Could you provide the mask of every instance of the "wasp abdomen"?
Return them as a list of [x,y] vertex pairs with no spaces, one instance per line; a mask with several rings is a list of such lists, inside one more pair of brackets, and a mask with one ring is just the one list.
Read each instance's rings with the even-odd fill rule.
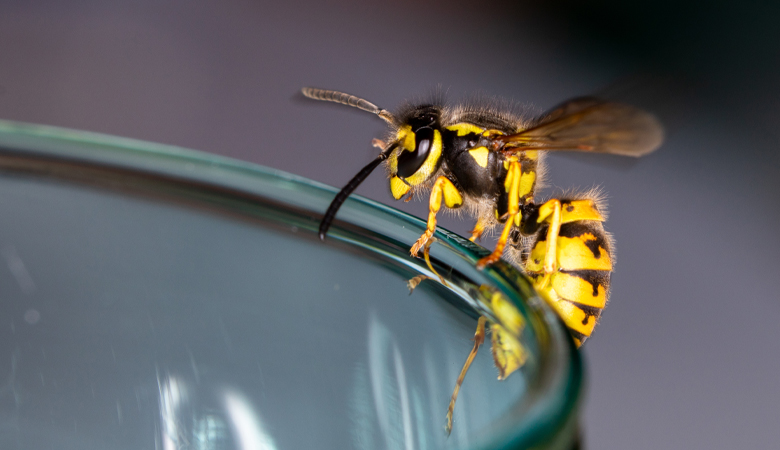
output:
[[[591,335],[603,308],[607,305],[613,261],[610,236],[604,229],[602,224],[603,220],[591,200],[579,200],[573,202],[561,201],[562,211],[561,223],[556,242],[554,270],[547,279],[544,266],[549,246],[547,242],[549,225],[545,224],[539,229],[525,263],[525,271],[534,280],[564,321],[579,346]],[[577,220],[578,217],[586,217],[592,220]],[[580,209],[580,214],[572,214],[576,209]],[[567,208],[570,214],[566,214]]]

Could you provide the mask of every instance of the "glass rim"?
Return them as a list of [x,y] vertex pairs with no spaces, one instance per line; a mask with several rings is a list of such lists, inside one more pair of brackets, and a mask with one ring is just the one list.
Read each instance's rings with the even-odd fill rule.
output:
[[[238,160],[185,148],[102,134],[55,127],[0,120],[0,169],[7,171],[24,171],[33,165],[49,161],[64,161],[133,173],[160,176],[189,185],[196,183],[200,188],[251,194],[310,212],[319,220],[338,189],[300,176]],[[503,261],[484,269],[481,273],[519,309],[525,311],[524,299],[542,311],[541,317],[547,328],[547,351],[541,352],[540,368],[531,382],[539,395],[524,396],[498,420],[510,431],[490,442],[496,449],[524,448],[556,442],[561,434],[576,428],[576,410],[582,394],[583,372],[581,357],[568,333],[555,312],[535,294],[526,278],[516,269]],[[425,228],[425,221],[386,205],[353,194],[344,204],[328,237],[352,245],[357,244],[338,231],[345,222],[388,237],[387,223],[391,220],[408,228],[403,236],[420,235]],[[488,253],[485,249],[439,226],[435,235],[437,242],[443,244],[437,254],[439,259],[448,263],[474,266],[477,260]],[[41,172],[44,177],[58,177],[55,173]]]

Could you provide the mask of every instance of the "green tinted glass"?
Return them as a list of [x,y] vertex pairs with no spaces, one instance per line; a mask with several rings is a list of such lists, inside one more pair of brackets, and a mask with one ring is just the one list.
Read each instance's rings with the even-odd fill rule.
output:
[[[408,248],[423,231],[425,222],[385,206],[357,197],[347,200],[324,244],[316,238],[318,222],[336,190],[300,177],[212,155],[131,140],[46,127],[0,122],[0,248],[6,267],[0,271],[1,316],[0,339],[0,448],[117,449],[158,448],[234,449],[317,449],[570,448],[576,433],[576,410],[581,384],[580,358],[556,316],[536,296],[526,280],[503,262],[480,272],[473,265],[486,251],[442,229],[430,251],[435,269],[447,280],[444,286],[421,260],[409,257]],[[517,337],[529,356],[521,369],[504,381],[497,381],[487,341],[465,380],[456,408],[452,435],[444,433],[445,413],[455,381],[468,353],[479,313],[491,314],[484,292],[499,293],[515,305],[526,325]],[[409,295],[405,282],[420,274],[432,276]]]

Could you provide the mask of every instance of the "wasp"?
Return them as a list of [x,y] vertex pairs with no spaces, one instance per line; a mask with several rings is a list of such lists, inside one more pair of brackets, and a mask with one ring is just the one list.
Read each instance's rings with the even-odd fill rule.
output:
[[[429,211],[426,229],[409,251],[415,257],[422,251],[429,265],[428,250],[433,238],[442,204],[449,209],[460,209],[477,219],[470,238],[473,242],[489,230],[501,229],[494,251],[477,262],[478,269],[504,258],[528,275],[539,293],[560,315],[578,347],[590,336],[608,299],[614,257],[612,237],[603,227],[606,217],[605,203],[599,192],[594,190],[538,201],[535,195],[544,175],[544,156],[547,151],[569,151],[612,154],[638,157],[654,151],[663,141],[663,128],[653,115],[633,106],[586,97],[571,99],[532,120],[499,105],[468,104],[449,106],[440,101],[406,105],[392,113],[356,96],[332,90],[305,88],[301,92],[308,98],[348,105],[376,115],[390,125],[385,139],[373,141],[382,151],[336,195],[320,223],[319,236],[323,240],[339,208],[352,192],[382,163],[386,165],[392,197],[407,200],[419,193],[429,192]],[[523,363],[522,351],[510,344],[501,328],[494,326],[492,347],[501,380]],[[447,416],[447,431],[451,430],[454,403],[466,372],[480,344],[485,341],[485,317],[478,321],[474,347],[458,379]]]

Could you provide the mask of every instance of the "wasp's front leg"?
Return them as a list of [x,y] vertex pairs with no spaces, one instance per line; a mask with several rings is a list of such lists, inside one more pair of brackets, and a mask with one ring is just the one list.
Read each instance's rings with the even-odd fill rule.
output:
[[440,176],[435,182],[432,189],[429,201],[429,215],[426,230],[422,236],[415,242],[410,251],[412,256],[418,256],[419,252],[433,236],[437,224],[436,215],[440,209],[442,200],[448,208],[457,208],[463,204],[463,197],[454,184],[449,179],[444,176]]
[[[427,266],[432,273],[439,278],[440,282],[445,286],[449,286],[446,281],[436,270],[433,266],[431,261],[429,252],[431,244],[436,240],[432,239],[425,244],[423,251],[423,257]],[[431,277],[424,275],[418,275],[407,281],[407,286],[411,294],[421,282],[427,279],[431,279]]]

